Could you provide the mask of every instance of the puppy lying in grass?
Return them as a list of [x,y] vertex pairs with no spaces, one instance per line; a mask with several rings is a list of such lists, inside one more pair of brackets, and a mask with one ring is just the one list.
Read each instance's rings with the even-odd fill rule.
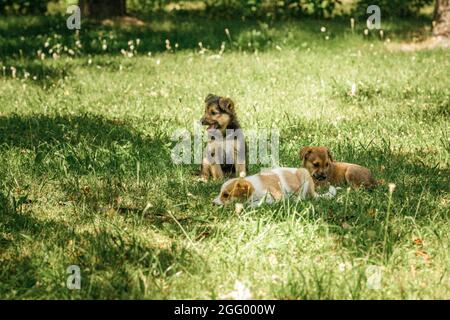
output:
[[375,187],[377,183],[370,170],[364,167],[354,164],[333,161],[330,150],[326,147],[303,147],[300,151],[300,157],[302,162],[302,166],[307,169],[313,178],[316,185],[319,186],[330,184],[335,186],[347,183],[353,187],[361,187],[370,188]]
[[[223,179],[224,175],[236,172],[236,176],[246,172],[245,155],[245,139],[235,111],[235,104],[230,98],[209,94],[205,99],[205,109],[204,114],[200,121],[202,125],[206,125],[208,134],[217,135],[219,139],[210,138],[202,161],[201,170],[201,177],[205,182],[211,175],[214,180]],[[231,163],[220,163],[217,159],[221,157],[217,153],[225,151],[225,159],[232,159]],[[232,147],[228,150],[225,143],[229,143]]]
[[266,170],[258,174],[251,176],[231,179],[225,182],[222,186],[219,195],[213,200],[213,204],[224,205],[234,201],[245,202],[253,207],[258,206],[265,202],[269,204],[278,201],[291,194],[297,195],[297,199],[324,197],[331,198],[336,195],[336,189],[331,186],[328,193],[319,196],[315,191],[314,183],[308,171],[302,168],[278,168],[274,169]]

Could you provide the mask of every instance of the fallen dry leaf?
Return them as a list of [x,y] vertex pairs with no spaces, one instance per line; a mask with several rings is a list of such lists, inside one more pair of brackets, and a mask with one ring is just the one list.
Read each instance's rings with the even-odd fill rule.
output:
[[342,228],[347,230],[351,228],[351,227],[348,223],[344,222],[343,224],[342,222]]
[[430,257],[425,251],[419,250],[417,251],[416,252],[416,256],[419,256],[423,258],[424,260],[424,262],[428,263],[430,259]]
[[86,195],[88,195],[89,194],[91,190],[89,186],[84,186],[82,189],[83,193]]
[[331,208],[329,208],[328,211],[328,215],[330,218],[334,217],[334,210]]
[[442,199],[441,199],[440,203],[441,205],[446,207],[447,206],[450,204],[450,199],[444,198]]

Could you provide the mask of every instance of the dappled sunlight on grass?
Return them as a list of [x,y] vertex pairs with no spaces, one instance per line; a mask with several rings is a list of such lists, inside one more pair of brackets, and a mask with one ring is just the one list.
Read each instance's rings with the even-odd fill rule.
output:
[[[348,20],[309,20],[279,22],[188,19],[181,22],[173,18],[124,28],[87,22],[78,35],[65,29],[58,18],[31,18],[24,24],[22,18],[0,19],[0,256],[1,268],[0,295],[4,298],[219,298],[242,294],[253,298],[312,299],[446,299],[450,291],[448,279],[449,133],[449,52],[441,49],[412,52],[390,51],[385,42],[402,38],[408,29],[422,32],[428,21],[387,22],[382,39],[379,32],[364,35],[362,22],[352,33]],[[297,204],[289,201],[236,213],[234,206],[222,208],[210,205],[221,182],[198,182],[198,165],[174,165],[170,158],[173,131],[181,127],[193,132],[193,123],[202,117],[204,97],[209,93],[230,96],[236,103],[236,111],[244,129],[279,128],[281,166],[300,166],[298,151],[304,145],[327,145],[336,160],[357,163],[371,168],[380,184],[372,191],[341,189],[334,200],[308,200]],[[66,269],[69,264],[80,264],[83,279],[82,290],[76,292],[65,289]],[[379,266],[383,273],[381,290],[366,287],[368,266]],[[396,184],[389,210],[388,183]],[[248,173],[257,173],[263,165],[251,165]]]

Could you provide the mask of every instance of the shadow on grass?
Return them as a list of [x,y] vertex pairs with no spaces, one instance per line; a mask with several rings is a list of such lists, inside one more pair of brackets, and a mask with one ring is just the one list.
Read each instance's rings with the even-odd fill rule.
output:
[[105,146],[107,147],[116,142],[124,142],[129,141],[136,145],[143,145],[144,139],[138,135],[135,131],[121,120],[107,119],[101,116],[91,114],[71,115],[45,115],[41,114],[25,115],[12,114],[7,116],[0,116],[0,144],[4,144],[13,147],[32,149],[40,147],[46,150],[50,149],[55,146],[61,146],[65,144],[76,144],[82,141],[86,141],[95,146]]
[[64,81],[71,73],[72,65],[68,63],[63,64],[49,63],[45,63],[44,61],[27,59],[21,59],[17,60],[9,59],[4,62],[4,68],[0,72],[2,72],[2,76],[9,79],[28,79],[32,84],[36,84],[44,88],[48,88],[56,84],[60,81]]
[[[174,53],[186,50],[205,52],[219,52],[222,47],[227,51],[244,51],[248,52],[261,51],[282,47],[298,48],[301,43],[309,43],[323,48],[331,43],[337,48],[341,46],[346,49],[352,43],[347,40],[352,36],[362,36],[363,23],[358,24],[354,35],[350,31],[348,18],[341,17],[330,20],[315,20],[310,18],[279,20],[250,20],[209,18],[204,16],[177,16],[166,14],[158,14],[147,18],[139,23],[131,24],[121,22],[109,23],[97,21],[83,20],[81,31],[67,30],[65,16],[4,17],[0,22],[0,65],[2,76],[7,78],[16,77],[22,79],[28,74],[35,83],[44,87],[48,87],[71,74],[73,66],[68,58],[90,58],[94,56],[104,57],[145,55],[166,52]],[[413,20],[388,22],[384,25],[386,37],[396,36],[406,38],[412,31],[423,32],[423,26],[430,23],[429,19],[423,18]],[[340,41],[324,42],[320,30],[323,25],[327,26],[332,38]],[[378,33],[365,37],[371,41],[379,41]],[[109,64],[97,58],[96,65]]]
[[[25,161],[28,173],[35,176],[38,181],[44,178],[58,181],[63,187],[70,199],[79,200],[83,199],[93,205],[98,198],[110,202],[120,193],[124,190],[125,181],[136,178],[136,166],[138,162],[142,163],[141,176],[145,177],[153,172],[172,166],[169,146],[167,145],[168,137],[145,137],[122,120],[107,119],[100,116],[87,114],[74,116],[68,115],[37,115],[26,115],[28,116],[11,115],[0,117],[0,144],[10,149],[15,148],[20,149],[22,154],[16,161]],[[97,176],[92,183],[98,183],[89,187],[89,181],[83,180],[85,176]]]
[[3,193],[4,192],[0,192],[0,213],[3,214],[7,214],[11,212],[11,210],[9,202],[7,198]]
[[[67,202],[88,209],[85,214],[79,212],[64,221],[34,217],[35,210],[45,198],[30,202],[25,201],[12,205],[8,195],[16,185],[3,181],[6,188],[0,192],[0,257],[2,261],[0,295],[8,296],[15,290],[14,297],[26,298],[38,294],[43,297],[53,296],[70,298],[74,294],[60,285],[67,280],[66,268],[72,264],[79,265],[84,275],[84,288],[90,288],[88,293],[84,291],[78,294],[97,298],[144,297],[147,289],[142,279],[154,279],[167,277],[195,266],[193,253],[183,247],[169,243],[164,246],[152,242],[110,220],[110,216],[98,209],[99,203],[112,202],[122,193],[131,193],[135,190],[124,189],[129,177],[134,172],[136,158],[156,170],[163,170],[170,160],[164,148],[166,141],[163,137],[153,138],[144,137],[124,122],[86,114],[77,116],[65,115],[32,115],[26,116],[12,115],[0,117],[0,150],[12,151],[8,160],[29,164],[19,172],[34,176],[36,182],[54,180],[66,195]],[[162,208],[155,207],[155,217],[143,220],[143,224],[162,228],[162,219],[175,225],[173,221],[157,214]],[[86,175],[94,175],[93,179],[102,181],[88,192],[80,181]],[[125,214],[128,223],[143,211],[143,207],[134,211],[127,208],[118,213]],[[54,199],[54,208],[70,215],[72,210]],[[102,222],[99,226],[93,223],[94,216],[100,218]],[[143,165],[142,172],[144,176],[147,166]],[[138,193],[148,192],[144,187]],[[123,296],[119,296],[118,292],[123,292]]]
[[[64,17],[32,17],[28,20],[24,17],[6,18],[0,25],[0,56],[6,58],[36,58],[39,52],[51,57],[53,53],[68,55],[69,48],[76,55],[120,55],[122,50],[143,54],[191,49],[199,49],[199,42],[202,42],[203,46],[219,50],[223,41],[230,43],[225,31],[226,27],[231,35],[234,48],[247,47],[249,41],[262,48],[266,46],[271,39],[265,34],[256,33],[252,31],[261,27],[258,21],[243,22],[238,20],[210,20],[199,18],[176,19],[170,16],[162,16],[145,21],[143,25],[129,25],[117,24],[107,25],[93,21],[85,21],[78,33],[66,28],[66,21]],[[165,41],[170,40],[171,49],[169,51]],[[247,34],[243,38],[241,34]]]
[[[112,23],[84,20],[79,31],[67,29],[65,16],[31,17],[7,17],[0,21],[0,57],[17,59],[22,58],[32,59],[43,53],[49,58],[54,54],[71,56],[88,55],[120,55],[122,50],[139,54],[185,50],[200,50],[199,43],[204,47],[219,51],[223,42],[228,50],[262,51],[278,44],[297,47],[299,43],[298,39],[316,41],[320,38],[320,27],[325,24],[332,31],[333,37],[341,37],[345,34],[350,34],[348,17],[341,17],[330,20],[316,20],[311,18],[276,20],[251,20],[210,18],[202,16],[176,16],[168,14],[158,14],[147,18],[139,23],[131,24],[122,22]],[[395,20],[385,24],[385,32],[391,32],[402,37],[409,34],[414,30],[422,30],[424,24],[430,24],[430,20],[422,17],[399,22]],[[362,35],[364,23],[358,25],[357,33]]]
[[[76,294],[82,296],[88,295],[92,298],[143,298],[147,292],[141,277],[148,277],[154,280],[170,276],[180,271],[185,271],[194,265],[194,258],[190,252],[182,247],[160,247],[149,243],[118,227],[109,228],[107,223],[90,231],[76,231],[81,224],[77,219],[63,223],[50,220],[42,220],[34,218],[27,212],[0,214],[0,233],[10,235],[8,239],[0,235],[0,256],[2,261],[0,294],[5,298],[14,291],[14,298],[26,298],[39,294],[43,297],[71,297],[73,293],[60,284],[66,282],[68,275],[65,269],[71,265],[78,265],[83,276],[83,288],[91,288],[87,290],[83,290]],[[100,274],[102,280],[98,281]]]

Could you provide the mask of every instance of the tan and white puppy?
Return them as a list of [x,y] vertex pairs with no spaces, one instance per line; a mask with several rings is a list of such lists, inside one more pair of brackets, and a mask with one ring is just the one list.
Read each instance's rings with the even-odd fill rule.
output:
[[297,199],[324,197],[333,198],[336,194],[336,189],[331,186],[328,193],[320,195],[315,192],[315,188],[313,180],[308,171],[303,168],[276,168],[263,171],[258,174],[250,176],[231,179],[225,182],[222,186],[219,195],[213,200],[213,204],[222,205],[235,201],[245,202],[252,206],[258,206],[265,202],[269,204],[278,201],[291,194],[297,195]]

